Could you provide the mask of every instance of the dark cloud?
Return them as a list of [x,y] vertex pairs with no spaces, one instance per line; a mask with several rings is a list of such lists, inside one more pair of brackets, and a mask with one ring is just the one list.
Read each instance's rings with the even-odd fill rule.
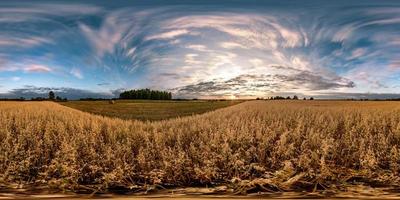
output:
[[92,91],[74,88],[62,87],[41,87],[31,86],[27,85],[22,88],[13,89],[6,93],[0,94],[0,98],[17,98],[21,97],[28,98],[43,97],[47,97],[49,92],[50,91],[54,91],[56,95],[61,97],[65,97],[69,99],[92,98],[111,98],[115,97],[115,94],[111,92],[111,93],[92,92]]
[[111,94],[112,93],[114,97],[119,97],[119,94],[122,93],[122,92],[128,90],[124,88],[118,88],[120,89],[111,90]]
[[294,83],[295,85],[306,86],[302,88],[304,88],[312,90],[323,90],[341,88],[351,88],[355,87],[355,83],[342,77],[326,78],[322,76],[314,74],[309,72],[303,71],[303,72],[293,75],[275,75],[276,78],[287,82]]
[[222,81],[216,80],[196,83],[173,89],[178,96],[214,95],[229,94],[240,94],[244,96],[253,96],[255,92],[272,93],[282,93],[286,90],[303,89],[311,91],[320,90],[325,90],[341,88],[351,88],[355,86],[354,82],[341,77],[328,78],[305,71],[299,73],[288,75],[277,74],[271,75],[255,75],[249,74],[241,75],[231,79]]
[[400,97],[400,93],[347,93],[335,92],[332,92],[328,93],[321,93],[315,96],[322,99],[399,99]]
[[161,73],[157,76],[160,77],[165,77],[171,79],[180,79],[185,77],[187,78],[191,76],[183,76],[177,73]]

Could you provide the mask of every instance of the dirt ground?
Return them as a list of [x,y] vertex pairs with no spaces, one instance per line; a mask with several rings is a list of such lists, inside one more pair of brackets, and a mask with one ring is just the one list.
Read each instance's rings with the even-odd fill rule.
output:
[[271,193],[258,193],[246,195],[211,194],[207,194],[206,188],[187,188],[179,190],[172,190],[151,194],[141,194],[123,195],[105,194],[97,195],[85,194],[63,193],[56,193],[52,194],[47,192],[32,194],[20,192],[14,193],[4,193],[0,192],[0,200],[7,199],[30,199],[34,200],[39,199],[52,199],[67,200],[86,199],[109,200],[126,200],[130,199],[141,200],[155,200],[153,199],[170,200],[174,199],[185,200],[194,199],[198,200],[221,199],[226,200],[249,199],[400,199],[400,192],[391,188],[373,188],[364,186],[350,187],[346,191],[336,192],[321,192],[311,193],[293,192]]

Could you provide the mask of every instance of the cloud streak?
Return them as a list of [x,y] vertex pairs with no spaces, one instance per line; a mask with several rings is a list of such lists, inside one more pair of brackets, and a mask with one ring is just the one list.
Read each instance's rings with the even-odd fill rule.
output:
[[51,72],[52,70],[51,68],[43,65],[33,64],[25,68],[24,69],[25,72],[30,72],[45,73]]

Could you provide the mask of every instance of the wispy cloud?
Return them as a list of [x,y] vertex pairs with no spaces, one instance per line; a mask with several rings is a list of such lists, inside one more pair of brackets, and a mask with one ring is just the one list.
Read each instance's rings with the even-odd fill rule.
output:
[[0,36],[0,47],[5,47],[3,48],[12,47],[16,47],[29,48],[40,45],[52,43],[52,40],[47,38],[35,36],[31,37],[17,37],[13,35],[8,36],[10,37],[2,36]]
[[176,27],[174,28],[182,27],[188,29],[211,28],[237,38],[237,42],[241,42],[253,47],[262,48],[276,48],[279,43],[283,47],[290,47],[290,48],[304,45],[308,43],[305,34],[299,30],[293,30],[279,23],[278,20],[271,16],[266,16],[248,13],[244,14],[236,14],[224,13],[217,15],[218,14],[202,15],[186,16],[175,19],[166,24],[166,27]]
[[[24,2],[20,2],[16,5],[10,4],[0,7],[0,13],[3,13],[0,17],[0,23],[14,23],[30,21],[45,21],[50,19],[43,18],[45,16],[63,16],[65,17],[70,16],[85,15],[96,14],[102,12],[102,8],[94,5],[82,4],[53,3],[40,3]],[[0,2],[3,4],[4,2]]]
[[395,60],[391,61],[390,65],[389,65],[391,69],[396,70],[400,70],[400,59]]
[[81,23],[79,26],[85,36],[91,44],[98,57],[103,57],[107,53],[112,54],[119,43],[128,27],[129,24],[119,23],[117,18],[114,16],[108,16],[103,23],[99,29],[92,28],[85,24]]
[[20,81],[21,79],[21,77],[13,76],[15,77],[11,77],[11,80],[14,81]]
[[238,48],[247,49],[249,48],[241,44],[233,42],[222,42],[221,44],[220,42],[220,46],[223,48],[228,49],[233,49]]
[[190,33],[187,29],[176,29],[178,30],[173,30],[166,32],[155,35],[152,35],[145,38],[145,40],[156,40],[171,39],[182,35],[186,35]]
[[84,77],[80,69],[75,67],[71,69],[70,73],[74,76],[79,79],[83,79]]
[[352,54],[346,59],[350,60],[359,58],[365,54],[366,53],[366,49],[362,48],[358,48],[354,50],[350,53]]
[[53,70],[49,67],[44,65],[36,64],[31,64],[31,65],[24,68],[24,71],[27,72],[32,72],[45,73],[50,72]]
[[205,52],[210,52],[209,48],[208,50],[207,47],[205,45],[197,44],[189,44],[191,45],[187,45],[186,48],[198,51]]

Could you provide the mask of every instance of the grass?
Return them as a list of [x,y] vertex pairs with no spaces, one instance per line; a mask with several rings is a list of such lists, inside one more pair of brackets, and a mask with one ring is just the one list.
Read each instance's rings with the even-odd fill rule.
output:
[[111,117],[116,117],[124,119],[151,120],[150,121],[166,119],[204,113],[213,110],[241,103],[243,101],[208,101],[204,100],[188,101],[174,101],[152,100],[116,100],[115,104],[111,104],[107,101],[77,101],[61,102],[62,105],[77,109],[83,111],[99,115]]
[[197,186],[213,186],[224,185],[235,193],[298,191],[336,192],[352,185],[397,187],[400,183],[400,102],[296,101],[250,101],[233,106],[198,115],[161,121],[149,122],[102,117],[79,111],[52,102],[0,102],[0,188],[43,187],[62,190],[102,192],[128,192],[149,191],[163,188]]

